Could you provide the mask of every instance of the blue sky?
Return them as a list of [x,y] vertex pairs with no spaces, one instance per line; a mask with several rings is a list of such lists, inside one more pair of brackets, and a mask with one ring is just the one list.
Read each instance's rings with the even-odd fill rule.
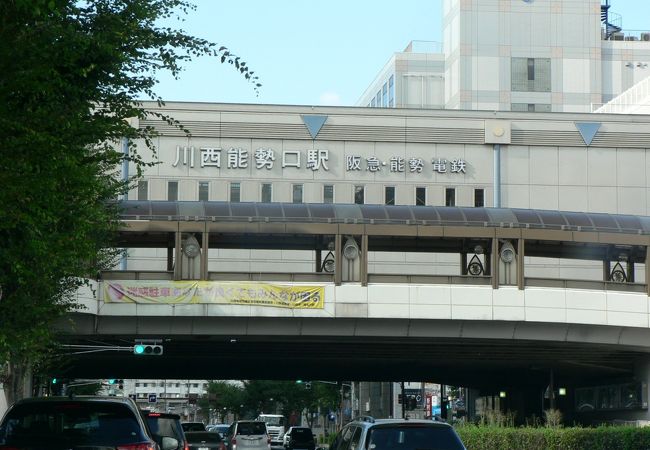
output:
[[[186,65],[179,81],[161,73],[157,92],[167,101],[188,101],[318,105],[354,105],[363,92],[394,52],[402,51],[411,40],[441,41],[441,0],[404,0],[396,1],[374,0],[247,0],[243,1],[193,0],[198,8],[186,16],[186,21],[175,25],[194,35],[226,46],[244,59],[264,84],[257,98],[253,89],[237,71],[210,58],[200,58]],[[650,0],[611,0],[611,10],[622,15],[624,29],[650,30]]]

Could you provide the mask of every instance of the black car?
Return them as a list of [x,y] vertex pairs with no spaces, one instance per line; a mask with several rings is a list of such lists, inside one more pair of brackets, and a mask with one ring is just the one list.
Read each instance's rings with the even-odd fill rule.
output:
[[307,427],[292,427],[287,431],[285,449],[288,450],[315,450],[316,447],[313,433],[311,429]]
[[[65,397],[42,397],[19,400],[8,410],[0,426],[0,449],[59,450],[66,450],[78,448],[91,448],[137,450],[156,450],[160,448],[153,438],[135,403],[130,398],[114,397],[79,396],[71,398]],[[163,450],[172,450],[171,444],[178,444],[174,439],[161,442]]]
[[190,431],[185,433],[189,450],[225,450],[225,444],[218,432],[198,431]]
[[150,430],[154,438],[159,445],[163,446],[163,440],[171,438],[175,440],[176,444],[175,446],[167,448],[163,450],[186,450],[186,439],[180,420],[180,416],[176,414],[154,412],[148,411],[142,411]]

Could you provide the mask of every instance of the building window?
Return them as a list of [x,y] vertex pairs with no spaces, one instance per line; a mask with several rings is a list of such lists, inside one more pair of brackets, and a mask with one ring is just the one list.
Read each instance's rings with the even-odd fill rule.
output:
[[551,58],[511,58],[511,90],[521,92],[551,92]]
[[364,204],[365,202],[365,191],[364,186],[360,185],[356,185],[354,188],[354,203],[357,204]]
[[323,203],[333,203],[334,201],[334,186],[332,185],[324,185],[323,190]]
[[168,187],[167,200],[170,201],[177,201],[178,199],[178,181],[169,181],[168,183]]
[[376,107],[376,99],[374,96],[371,100],[370,107]]
[[199,201],[209,201],[209,189],[210,183],[207,181],[200,181],[199,184]]
[[241,187],[240,182],[231,182],[230,185],[230,201],[233,202],[240,202],[241,200]]
[[385,189],[385,204],[388,205],[395,205],[395,187],[393,186],[386,186]]
[[382,89],[382,106],[384,107],[388,107],[388,87],[387,83],[384,83]]
[[381,89],[376,95],[376,105],[377,107],[381,107],[382,103],[381,94]]
[[478,188],[474,190],[474,206],[477,207],[484,207],[485,205],[485,190],[481,188]]
[[137,199],[140,200],[148,200],[148,181],[144,180],[140,180],[139,182],[138,180],[137,195]]
[[295,203],[302,203],[303,201],[303,185],[301,184],[294,184],[293,187],[292,192],[293,190],[292,197],[292,202]]
[[445,191],[445,206],[456,206],[456,202],[455,195],[456,191],[455,188],[446,188]]
[[418,206],[422,206],[426,205],[426,188],[424,187],[416,187],[415,200],[415,204]]
[[511,111],[524,112],[551,112],[552,110],[551,104],[540,104],[518,103],[511,103]]
[[269,203],[272,202],[272,184],[270,183],[263,183],[261,187],[261,201],[265,203]]
[[389,96],[388,105],[391,108],[395,106],[394,101],[395,92],[394,79],[394,75],[391,75],[389,79],[388,98]]

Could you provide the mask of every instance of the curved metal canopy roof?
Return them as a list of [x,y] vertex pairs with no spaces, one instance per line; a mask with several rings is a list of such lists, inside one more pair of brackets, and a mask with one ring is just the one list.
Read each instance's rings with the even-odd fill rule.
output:
[[226,222],[278,222],[335,223],[448,226],[520,228],[640,234],[650,234],[650,217],[643,216],[528,209],[496,208],[448,207],[436,206],[384,205],[281,203],[174,201],[120,201],[121,220],[197,221]]

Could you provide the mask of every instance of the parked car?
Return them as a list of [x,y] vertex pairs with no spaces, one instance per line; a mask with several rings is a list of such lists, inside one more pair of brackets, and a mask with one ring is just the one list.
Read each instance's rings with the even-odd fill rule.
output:
[[315,450],[316,445],[313,433],[311,429],[307,427],[290,427],[288,431],[285,434],[283,440],[283,444],[286,450]]
[[147,411],[142,411],[143,414],[154,438],[160,446],[164,438],[173,438],[176,442],[176,446],[171,448],[170,450],[187,450],[186,439],[181,423],[179,415],[170,413],[163,413]]
[[425,420],[389,419],[375,419],[367,416],[348,423],[337,435],[328,450],[360,450],[364,449],[383,450],[392,450],[396,449],[405,450],[427,449],[446,450],[467,450],[463,444],[454,429],[447,423]]
[[10,407],[0,424],[0,449],[61,450],[75,448],[97,448],[135,450],[172,450],[177,448],[178,443],[174,438],[162,439],[158,445],[134,402],[131,398],[115,397],[79,396],[74,398],[64,397],[49,397],[29,398],[20,400]]
[[221,436],[218,432],[204,431],[189,431],[185,433],[188,444],[188,450],[225,450],[225,445]]
[[182,422],[182,427],[185,432],[192,431],[207,431],[206,426],[201,422]]
[[267,431],[266,424],[260,421],[237,421],[230,426],[226,435],[225,444],[227,450],[270,450],[271,446],[271,441]]

